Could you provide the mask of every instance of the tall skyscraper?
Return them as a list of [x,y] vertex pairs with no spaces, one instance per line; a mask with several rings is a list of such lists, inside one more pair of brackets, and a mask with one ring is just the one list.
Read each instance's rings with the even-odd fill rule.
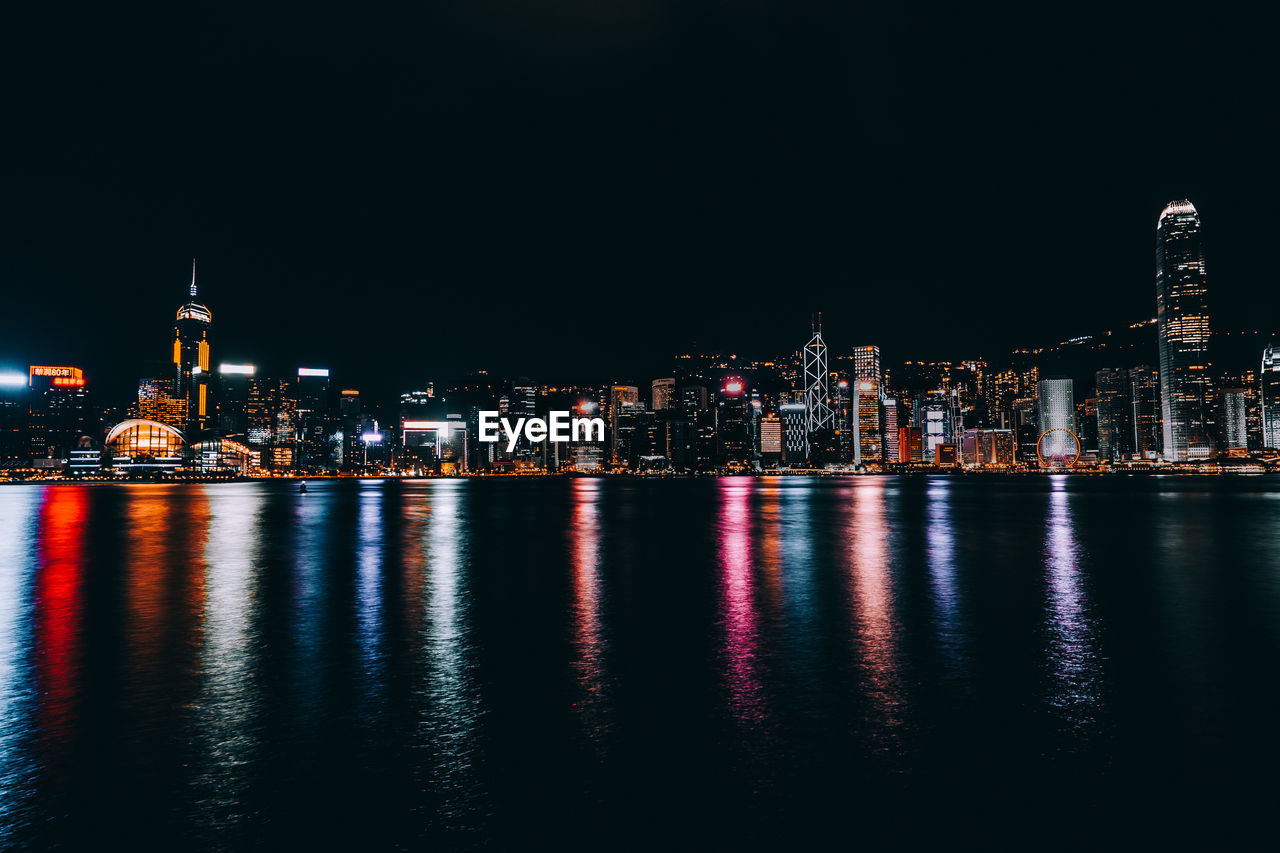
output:
[[827,348],[822,336],[821,322],[820,318],[803,353],[806,415],[806,431],[811,436],[820,430],[830,430],[834,428],[834,414],[829,403],[830,398],[829,385]]
[[1099,459],[1104,460],[1118,461],[1127,453],[1131,453],[1132,424],[1129,400],[1127,371],[1105,368],[1095,373],[1095,383],[1097,391],[1096,403]]
[[67,459],[88,427],[89,419],[86,378],[81,368],[69,366],[30,365],[29,370],[29,416],[27,433],[29,441],[29,457],[34,460],[56,460]]
[[857,383],[856,406],[857,464],[866,465],[879,465],[883,460],[882,434],[880,419],[880,401],[879,386],[873,381],[863,379]]
[[1164,459],[1177,462],[1206,457],[1210,454],[1209,421],[1212,396],[1209,377],[1209,316],[1207,307],[1205,262],[1200,219],[1194,206],[1187,200],[1171,201],[1161,213],[1157,225],[1156,273],[1157,285],[1157,314]]
[[639,387],[626,385],[612,385],[609,390],[608,405],[608,414],[611,431],[610,448],[610,461],[616,464],[625,460],[629,449],[627,438],[634,426],[634,410],[639,407]]
[[652,410],[656,412],[670,409],[676,407],[676,379],[671,377],[652,380],[651,389]]
[[192,277],[189,289],[189,301],[178,309],[173,331],[173,350],[174,378],[172,396],[185,402],[187,417],[185,429],[192,433],[209,428],[212,424],[212,410],[208,392],[210,373],[210,333],[212,320],[209,308],[197,302],[197,287],[193,260]]
[[874,382],[879,389],[884,386],[879,346],[867,345],[856,347],[853,352],[854,370],[856,381]]
[[1280,449],[1280,346],[1269,346],[1263,352],[1260,377],[1262,408],[1263,442],[1265,447]]
[[1161,450],[1162,446],[1161,411],[1159,392],[1159,379],[1157,373],[1148,366],[1143,365],[1128,370],[1133,430],[1133,451],[1136,457],[1149,460],[1155,459]]
[[1224,427],[1225,452],[1231,456],[1246,456],[1248,451],[1248,444],[1246,392],[1245,388],[1228,388],[1221,391],[1221,399]]
[[1050,467],[1070,467],[1079,456],[1080,448],[1075,415],[1075,408],[1072,379],[1053,377],[1040,380],[1038,384],[1037,422],[1040,434],[1037,444],[1037,453],[1041,463]]

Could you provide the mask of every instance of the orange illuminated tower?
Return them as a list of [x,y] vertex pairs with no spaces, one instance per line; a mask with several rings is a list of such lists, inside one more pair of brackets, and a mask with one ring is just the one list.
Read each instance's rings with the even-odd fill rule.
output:
[[211,313],[207,307],[196,301],[197,288],[194,259],[188,301],[178,310],[173,331],[172,354],[174,373],[173,397],[185,402],[187,415],[186,429],[191,433],[207,429],[212,425],[212,402],[209,398]]

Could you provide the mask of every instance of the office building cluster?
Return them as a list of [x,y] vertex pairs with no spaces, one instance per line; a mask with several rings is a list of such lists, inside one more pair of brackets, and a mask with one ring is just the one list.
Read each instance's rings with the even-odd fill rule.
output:
[[[1006,470],[1221,464],[1225,459],[1272,465],[1280,453],[1280,346],[1261,346],[1262,336],[1213,338],[1210,328],[1203,242],[1198,211],[1186,200],[1167,204],[1156,224],[1156,316],[1116,331],[1013,352],[1001,364],[984,360],[886,362],[874,343],[833,350],[826,343],[821,317],[814,317],[805,344],[785,356],[756,361],[708,353],[683,353],[655,378],[570,386],[521,377],[497,378],[480,369],[453,381],[407,390],[395,400],[367,401],[350,377],[339,383],[328,367],[307,365],[275,375],[253,364],[218,361],[213,313],[199,298],[195,272],[170,329],[167,357],[147,367],[127,405],[97,405],[84,370],[71,365],[29,365],[26,371],[0,371],[0,476],[262,476],[334,473],[463,474],[591,472],[737,472],[809,469],[877,471],[947,468]],[[604,441],[479,442],[479,413],[493,410],[512,421],[565,410],[606,422]],[[1216,366],[1211,356],[1219,342],[1251,351],[1251,361]]]

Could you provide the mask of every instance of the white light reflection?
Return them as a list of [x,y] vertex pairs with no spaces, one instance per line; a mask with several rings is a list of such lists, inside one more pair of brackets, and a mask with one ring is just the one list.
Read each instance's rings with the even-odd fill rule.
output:
[[1048,620],[1049,643],[1048,654],[1052,680],[1049,703],[1062,716],[1073,731],[1080,733],[1096,725],[1100,708],[1101,659],[1097,647],[1096,631],[1080,576],[1080,550],[1075,538],[1065,475],[1052,476],[1052,484],[1044,553],[1048,578]]
[[358,651],[367,702],[375,706],[380,703],[386,682],[383,671],[385,664],[385,652],[383,640],[383,600],[380,589],[384,542],[382,509],[384,497],[383,482],[362,483],[358,497],[359,501],[356,552],[358,627]]
[[936,617],[936,636],[940,653],[950,677],[960,677],[963,673],[966,657],[962,619],[962,597],[956,581],[956,550],[953,519],[951,511],[951,482],[944,477],[929,480],[927,492],[926,556],[930,586]]
[[29,642],[31,627],[29,616],[24,613],[30,607],[34,562],[35,525],[42,488],[37,486],[0,487],[0,847],[5,846],[6,828],[12,827],[11,816],[30,793],[23,768],[22,746],[31,733],[28,725],[34,693],[22,650]]
[[463,586],[470,568],[469,530],[465,506],[468,482],[439,480],[429,483],[430,519],[427,533],[426,680],[427,718],[422,726],[435,754],[431,783],[437,791],[446,792],[441,801],[450,804],[446,819],[470,820],[468,815],[483,806],[478,801],[481,787],[476,776],[475,751],[481,706],[474,671],[469,598]]
[[195,781],[200,803],[196,813],[203,819],[216,818],[219,829],[249,817],[240,807],[249,784],[249,768],[259,747],[251,715],[258,704],[254,679],[254,638],[250,605],[254,599],[255,569],[259,547],[260,514],[263,502],[262,485],[223,484],[204,487],[209,510],[208,536],[205,548],[204,630],[201,660],[201,694],[195,710],[195,725],[202,758],[196,765],[202,769]]

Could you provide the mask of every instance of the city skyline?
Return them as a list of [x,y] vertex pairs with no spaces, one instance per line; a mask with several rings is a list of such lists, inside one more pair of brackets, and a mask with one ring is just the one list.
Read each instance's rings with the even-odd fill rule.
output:
[[[391,399],[363,393],[361,378],[314,364],[283,372],[220,360],[213,311],[202,301],[194,259],[187,291],[171,328],[171,358],[150,361],[130,402],[90,399],[90,379],[79,365],[31,365],[27,372],[0,370],[0,459],[14,473],[125,476],[368,473],[740,472],[796,469],[894,471],[919,466],[992,470],[1067,469],[1196,462],[1263,465],[1280,460],[1273,424],[1277,407],[1274,350],[1245,337],[1212,353],[1210,290],[1199,211],[1187,198],[1167,202],[1155,224],[1155,317],[1100,336],[1077,336],[1050,347],[1013,350],[1004,360],[886,361],[878,343],[865,343],[832,352],[825,339],[822,313],[811,315],[807,344],[770,360],[706,353],[678,354],[659,374],[567,383],[546,377],[476,371],[410,386]],[[597,418],[608,440],[548,442],[515,426],[505,450],[484,445],[484,422],[522,423],[553,412]]]

